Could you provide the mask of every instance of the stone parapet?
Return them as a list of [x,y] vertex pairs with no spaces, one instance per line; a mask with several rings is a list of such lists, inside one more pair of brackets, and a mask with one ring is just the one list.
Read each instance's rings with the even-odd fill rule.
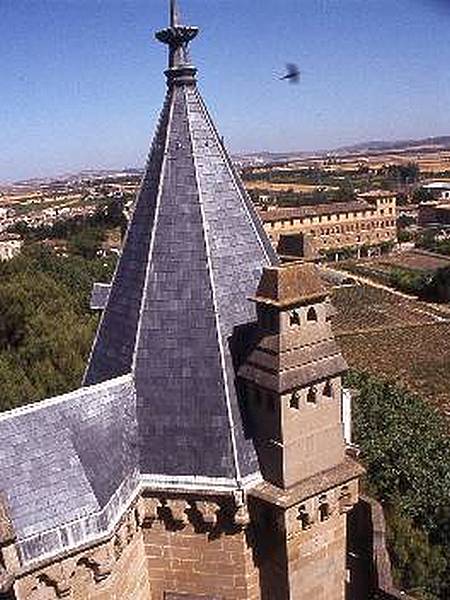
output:
[[383,511],[381,504],[372,498],[365,496],[361,496],[361,501],[367,508],[372,527],[372,551],[374,586],[377,591],[384,600],[415,600],[413,597],[406,594],[395,586],[392,575],[391,564],[386,542],[386,524]]

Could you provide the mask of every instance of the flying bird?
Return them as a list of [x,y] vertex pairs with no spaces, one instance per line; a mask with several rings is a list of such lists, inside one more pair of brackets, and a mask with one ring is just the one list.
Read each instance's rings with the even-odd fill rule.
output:
[[286,66],[286,74],[280,77],[279,79],[282,80],[288,80],[292,83],[298,83],[300,79],[300,71],[297,65],[293,63],[287,63]]

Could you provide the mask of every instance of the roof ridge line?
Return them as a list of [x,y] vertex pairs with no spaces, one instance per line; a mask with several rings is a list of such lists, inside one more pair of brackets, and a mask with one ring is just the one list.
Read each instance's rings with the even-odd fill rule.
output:
[[[161,127],[164,120],[164,116],[167,110],[167,104],[170,100],[169,96],[172,92],[168,91],[166,95],[162,108],[159,114],[154,134],[147,157],[143,176],[138,190],[136,194],[125,235],[121,247],[121,253],[115,267],[114,271],[109,284],[112,290],[112,285],[115,280],[121,265],[123,250],[126,247],[128,238],[131,230],[130,225],[133,221],[140,199],[147,181],[147,175],[151,161],[160,132]],[[86,380],[97,346],[102,330],[103,323],[106,318],[108,304],[110,300],[111,292],[107,299],[106,305],[103,308],[97,327],[95,336],[91,346],[90,352],[88,357],[83,375],[81,386],[86,387]],[[133,366],[134,349],[130,368],[132,372]],[[139,321],[141,314],[141,310],[139,313]],[[160,173],[163,172],[161,167]]]
[[[195,91],[203,114],[219,142],[219,149],[222,157],[229,169],[232,176],[233,183],[239,194],[242,198],[245,212],[253,230],[255,231],[257,240],[263,251],[263,254],[272,266],[276,265],[278,263],[273,263],[273,259],[276,258],[275,253],[271,256],[262,238],[266,235],[261,225],[261,231],[259,231],[249,209],[246,199],[247,192],[244,187],[240,183],[237,177],[234,166],[228,153],[225,148],[220,135],[210,114],[201,94],[197,87]],[[256,219],[260,219],[259,215],[255,212]]]
[[142,326],[142,317],[146,303],[148,292],[148,282],[152,264],[152,258],[154,247],[158,220],[160,212],[162,192],[162,185],[164,178],[167,163],[168,151],[170,137],[169,133],[173,124],[174,104],[174,89],[170,89],[167,93],[166,99],[170,104],[165,135],[164,150],[161,164],[156,201],[155,210],[152,226],[151,237],[147,259],[147,263],[145,277],[143,283],[141,302],[140,306],[131,365],[131,371],[134,373],[136,367],[137,351],[139,345]]
[[77,389],[32,403],[17,407],[0,413],[0,422],[15,418],[17,416],[23,415],[38,411],[49,407],[68,402],[80,394],[92,394],[99,389],[111,388],[126,382],[130,382],[134,384],[134,379],[131,372],[91,385],[78,387]]
[[194,140],[192,132],[191,121],[189,117],[187,90],[183,89],[186,105],[188,129],[192,152],[192,157],[194,164],[194,170],[198,194],[200,211],[203,228],[202,226],[208,268],[211,284],[211,291],[213,304],[220,358],[228,419],[230,427],[230,435],[237,482],[240,488],[242,479],[239,465],[236,441],[234,427],[234,423],[230,401],[230,395],[226,373],[226,365],[220,323],[218,316],[219,312],[218,310],[215,289],[214,273],[212,268],[209,241],[207,235],[207,222],[205,217],[204,208],[202,200],[201,187],[198,177],[198,173],[196,157],[194,150]]

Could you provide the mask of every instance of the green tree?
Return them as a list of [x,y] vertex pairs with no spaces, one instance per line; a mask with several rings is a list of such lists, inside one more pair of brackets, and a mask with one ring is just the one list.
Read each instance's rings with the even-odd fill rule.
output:
[[414,525],[413,521],[409,518],[402,516],[400,512],[391,508],[387,513],[388,533],[387,539],[392,561],[394,579],[400,583],[402,588],[407,590],[419,597],[432,598],[438,599],[446,586],[446,578],[447,562],[444,549],[439,545],[432,545],[424,530]]
[[339,186],[339,189],[335,192],[334,199],[337,202],[347,202],[352,201],[356,199],[356,194],[353,183],[349,177],[346,177],[343,181]]
[[450,518],[450,440],[446,423],[437,411],[419,397],[389,382],[378,379],[366,373],[352,373],[348,377],[347,383],[360,391],[354,403],[353,417],[355,441],[361,448],[361,458],[367,469],[367,490],[384,504],[389,530],[389,545],[398,583],[420,593],[423,598],[448,598],[450,575],[450,553],[449,544]]
[[398,231],[397,237],[399,242],[401,243],[413,241],[414,237],[413,233],[407,230],[403,229],[402,229]]
[[2,283],[0,290],[0,411],[72,390],[80,384],[97,324],[98,317],[89,310],[89,297],[93,281],[110,281],[115,260],[87,260],[80,256],[60,256],[40,246],[25,248],[21,255],[6,263],[0,263],[0,279]]
[[413,191],[413,201],[416,203],[421,203],[431,201],[434,199],[433,193],[429,190],[422,187],[420,187]]
[[450,302],[450,267],[444,267],[437,270],[432,276],[430,281],[425,286],[423,290],[423,296],[430,300],[438,302]]
[[103,232],[98,228],[89,227],[77,233],[71,237],[69,239],[70,248],[73,253],[81,256],[89,260],[91,260],[96,257],[101,247],[103,239]]
[[389,165],[382,169],[382,173],[390,182],[402,185],[411,185],[417,182],[420,176],[420,170],[418,165],[414,162],[410,162],[405,165]]
[[423,295],[424,291],[426,288],[430,275],[426,273],[399,268],[393,268],[389,274],[389,284],[397,289],[406,293],[417,295]]

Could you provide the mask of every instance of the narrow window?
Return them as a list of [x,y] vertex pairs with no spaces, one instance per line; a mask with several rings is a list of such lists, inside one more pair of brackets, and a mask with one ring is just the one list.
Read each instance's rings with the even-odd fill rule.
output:
[[320,501],[319,510],[319,518],[320,522],[323,522],[330,518],[330,509],[326,496],[322,496],[319,500]]
[[298,326],[301,324],[300,315],[299,311],[296,309],[295,309],[290,312],[290,325],[293,326]]
[[348,486],[344,486],[341,490],[338,501],[339,503],[339,511],[341,514],[347,512],[351,509],[352,505],[352,497],[350,492]]
[[331,382],[328,380],[325,385],[323,390],[323,394],[325,397],[332,398],[333,396],[333,392]]
[[299,520],[300,521],[302,529],[305,530],[309,529],[311,526],[311,522],[309,514],[306,509],[305,505],[303,505],[299,507],[298,521]]
[[299,409],[300,403],[300,392],[297,390],[293,392],[290,399],[290,408]]
[[307,321],[312,322],[317,322],[318,320],[317,314],[316,310],[312,307],[311,306],[308,310],[307,315]]
[[308,391],[307,396],[307,402],[313,404],[315,404],[317,400],[317,395],[315,387],[311,387]]

